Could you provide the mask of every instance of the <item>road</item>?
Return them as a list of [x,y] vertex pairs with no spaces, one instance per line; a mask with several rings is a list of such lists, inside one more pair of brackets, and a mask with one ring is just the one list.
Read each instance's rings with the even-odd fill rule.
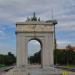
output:
[[5,71],[0,71],[0,75],[4,75],[5,73]]
[[15,67],[16,66],[8,66],[10,67],[6,67],[0,68],[0,75],[4,75],[7,71]]
[[[10,66],[8,67],[0,68],[0,75],[4,75],[8,70],[14,68],[16,66]],[[75,71],[73,72],[72,72],[68,70],[64,69],[62,70],[61,68],[62,74],[63,75],[75,75]],[[35,66],[34,67],[35,69]]]
[[56,68],[60,68],[62,71],[63,75],[75,75],[75,68],[65,68],[62,66],[56,66]]

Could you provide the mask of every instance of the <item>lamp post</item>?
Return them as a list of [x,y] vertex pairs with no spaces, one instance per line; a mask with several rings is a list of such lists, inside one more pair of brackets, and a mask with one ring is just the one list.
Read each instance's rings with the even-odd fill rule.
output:
[[56,39],[55,29],[55,25],[57,24],[57,21],[55,20],[53,20],[54,28],[54,48],[55,50],[57,46]]

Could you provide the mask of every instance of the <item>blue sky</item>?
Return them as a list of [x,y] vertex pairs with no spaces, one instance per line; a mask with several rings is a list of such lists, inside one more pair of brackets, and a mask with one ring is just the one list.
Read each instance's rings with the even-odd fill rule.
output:
[[7,53],[9,51],[13,52],[11,53],[16,53],[16,41],[15,30],[15,26],[16,22],[21,21],[25,21],[27,16],[28,17],[32,16],[32,14],[35,10],[37,16],[42,18],[41,19],[41,20],[45,20],[52,19],[52,11],[53,11],[54,18],[53,16],[53,18],[57,20],[58,22],[58,24],[56,26],[56,33],[57,43],[59,48],[63,48],[67,45],[70,44],[74,46],[75,46],[75,0],[0,0],[0,53]]

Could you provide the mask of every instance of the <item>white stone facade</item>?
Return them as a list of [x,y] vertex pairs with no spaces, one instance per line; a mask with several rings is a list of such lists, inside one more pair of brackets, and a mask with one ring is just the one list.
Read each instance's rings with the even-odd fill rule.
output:
[[16,37],[17,41],[17,66],[20,67],[18,66],[23,66],[27,67],[28,65],[28,42],[32,39],[36,39],[40,41],[42,45],[41,56],[41,61],[42,59],[41,63],[41,66],[44,67],[51,67],[49,66],[54,64],[53,57],[54,43],[54,27],[53,22],[47,22],[49,23],[44,22],[40,22],[34,21],[31,22],[31,21],[28,22],[18,22],[16,25],[16,35],[17,39]]

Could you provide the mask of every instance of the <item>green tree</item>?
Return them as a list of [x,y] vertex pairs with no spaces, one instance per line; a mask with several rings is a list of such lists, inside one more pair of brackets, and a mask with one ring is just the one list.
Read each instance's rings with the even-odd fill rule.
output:
[[16,63],[16,57],[14,56],[15,55],[10,52],[8,52],[8,55],[6,55],[0,54],[0,64],[5,65],[11,65],[15,63]]

